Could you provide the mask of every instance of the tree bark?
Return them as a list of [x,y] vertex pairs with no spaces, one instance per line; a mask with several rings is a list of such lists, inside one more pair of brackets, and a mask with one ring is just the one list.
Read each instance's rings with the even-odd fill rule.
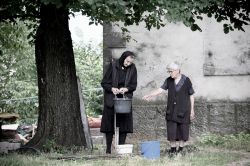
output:
[[86,146],[86,141],[84,135],[83,125],[81,119],[79,95],[78,90],[76,72],[74,58],[72,41],[69,29],[68,20],[69,12],[67,8],[58,8],[54,5],[48,4],[50,5],[41,5],[40,10],[41,17],[40,24],[37,31],[35,45],[35,50],[38,79],[39,97],[39,108],[38,127],[37,132],[32,140],[31,139],[27,146],[31,146],[40,149],[49,141],[53,141],[54,145],[67,146]]

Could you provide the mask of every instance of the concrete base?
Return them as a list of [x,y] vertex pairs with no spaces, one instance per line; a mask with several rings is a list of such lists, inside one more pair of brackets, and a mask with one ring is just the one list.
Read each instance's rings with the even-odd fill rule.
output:
[[11,143],[6,141],[4,142],[0,142],[0,154],[4,153],[8,153],[9,150],[15,150],[20,148],[21,144],[22,143]]

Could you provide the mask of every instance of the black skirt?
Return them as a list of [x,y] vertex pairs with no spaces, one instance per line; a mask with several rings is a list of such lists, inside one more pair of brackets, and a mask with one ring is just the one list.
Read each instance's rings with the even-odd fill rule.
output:
[[[114,107],[112,107],[104,106],[104,108],[102,118],[100,131],[103,133],[114,133]],[[119,127],[119,131],[122,133],[133,133],[133,125],[132,110],[130,113],[126,114],[116,114],[116,126]]]
[[180,123],[173,121],[167,121],[167,139],[170,141],[187,141],[189,138],[189,132],[190,124],[188,123]]

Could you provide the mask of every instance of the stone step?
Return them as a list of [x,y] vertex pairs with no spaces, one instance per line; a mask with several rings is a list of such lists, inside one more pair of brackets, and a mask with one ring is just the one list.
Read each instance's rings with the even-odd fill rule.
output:
[[91,136],[103,136],[103,133],[100,132],[100,128],[90,128],[90,132]]
[[93,145],[100,144],[105,144],[105,141],[104,136],[91,136],[93,143]]
[[94,145],[97,144],[105,144],[105,138],[104,134],[100,132],[100,128],[90,128],[91,137]]
[[3,141],[5,142],[0,142],[0,154],[4,153],[8,153],[9,150],[15,150],[19,148],[20,148],[21,144],[22,143],[14,143]]

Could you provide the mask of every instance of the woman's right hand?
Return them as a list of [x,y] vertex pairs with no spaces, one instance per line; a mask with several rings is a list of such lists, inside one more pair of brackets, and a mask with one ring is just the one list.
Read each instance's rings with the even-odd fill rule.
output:
[[150,95],[145,95],[145,97],[144,95],[142,99],[148,101],[153,97]]
[[154,97],[164,92],[165,91],[161,88],[158,88],[158,89],[154,91],[147,95],[143,96],[143,98],[141,99],[148,101],[152,99],[152,97]]
[[114,95],[115,94],[116,95],[120,93],[119,89],[117,88],[112,87],[114,88],[111,89]]

